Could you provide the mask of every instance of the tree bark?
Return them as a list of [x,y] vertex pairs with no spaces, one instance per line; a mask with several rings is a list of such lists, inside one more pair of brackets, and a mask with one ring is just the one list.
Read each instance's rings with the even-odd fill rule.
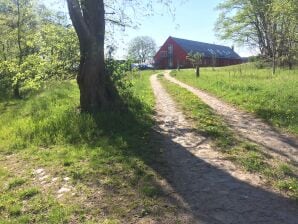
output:
[[199,77],[200,75],[200,68],[197,64],[196,69],[196,77]]
[[276,57],[274,53],[272,60],[272,74],[275,75],[276,69]]
[[[20,5],[20,1],[18,0],[16,1],[17,7],[17,40],[19,52],[19,59],[18,63],[19,69],[23,61],[23,50],[21,44],[21,18]],[[20,87],[19,80],[17,79],[15,84],[13,88],[14,97],[17,98],[21,98],[20,91]]]
[[104,3],[103,0],[85,0],[80,2],[77,0],[67,0],[70,16],[80,42],[80,52],[81,56],[79,72],[77,79],[80,91],[80,107],[83,112],[90,112],[92,113],[104,108],[108,108],[114,104],[117,98],[117,93],[116,89],[113,85],[110,77],[105,73],[104,54],[105,19]]
[[81,56],[80,67],[79,73],[77,77],[77,82],[79,86],[80,92],[80,104],[82,112],[95,112],[101,109],[110,107],[114,103],[116,96],[116,91],[109,76],[106,75],[105,70],[104,61],[104,57],[103,52],[99,50],[100,49],[95,40],[90,43],[91,46],[87,48],[85,52],[81,52]]

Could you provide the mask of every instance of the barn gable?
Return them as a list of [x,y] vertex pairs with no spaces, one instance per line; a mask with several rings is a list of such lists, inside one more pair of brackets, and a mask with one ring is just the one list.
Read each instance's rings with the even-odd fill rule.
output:
[[203,53],[205,57],[212,57],[214,54],[216,58],[236,59],[241,59],[241,57],[236,53],[232,50],[232,48],[225,46],[212,44],[200,42],[189,40],[172,37],[171,37],[174,41],[188,53],[192,52],[197,53]]

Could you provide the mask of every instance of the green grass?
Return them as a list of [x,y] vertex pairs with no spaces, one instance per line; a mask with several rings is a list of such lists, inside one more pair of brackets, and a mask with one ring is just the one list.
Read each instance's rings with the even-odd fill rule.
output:
[[255,144],[242,139],[232,132],[220,117],[214,113],[210,107],[205,104],[192,93],[162,78],[161,81],[166,90],[174,99],[184,112],[193,122],[193,124],[197,131],[204,136],[210,137],[213,141],[215,147],[219,149],[226,157],[228,159],[243,167],[246,170],[250,172],[257,173],[265,177],[270,185],[284,191],[292,198],[298,199],[297,181],[298,180],[294,174],[298,174],[298,169],[289,164],[282,163],[279,161],[273,159],[263,153],[261,148]]
[[[136,216],[160,217],[175,217],[175,209],[167,206],[157,181],[159,177],[152,164],[161,163],[159,147],[150,141],[153,122],[152,118],[154,102],[154,97],[150,87],[149,76],[153,71],[148,71],[128,77],[133,84],[130,90],[123,93],[126,107],[113,111],[102,111],[95,115],[82,114],[78,111],[79,93],[75,81],[68,81],[61,83],[51,83],[38,93],[28,98],[17,101],[9,100],[0,102],[0,196],[0,223],[119,223],[131,222]],[[75,188],[75,194],[66,194],[61,198],[57,198],[57,192],[65,183],[62,178],[69,177],[69,184]],[[48,181],[44,184],[33,172],[41,168],[45,169],[46,174],[50,176]],[[53,185],[51,181],[54,177],[59,178]]]
[[22,185],[27,181],[25,180],[20,178],[16,178],[12,180],[8,183],[8,189],[16,188],[17,187]]
[[21,192],[20,194],[20,198],[23,200],[27,200],[33,197],[39,193],[39,190],[35,188],[29,188],[31,189],[27,189]]
[[228,102],[236,105],[259,116],[275,126],[286,130],[297,135],[298,131],[298,69],[291,70],[281,69],[277,70],[277,74],[273,76],[270,69],[256,69],[253,64],[245,64],[241,65],[213,69],[209,68],[202,68],[200,77],[196,79],[194,69],[189,69],[177,71],[173,71],[172,74],[178,79],[190,85],[207,91],[223,99]]

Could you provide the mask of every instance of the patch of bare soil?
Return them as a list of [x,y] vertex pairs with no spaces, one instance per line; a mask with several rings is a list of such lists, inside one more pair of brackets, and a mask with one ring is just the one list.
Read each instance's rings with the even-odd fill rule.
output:
[[174,78],[169,75],[169,70],[165,74],[165,78],[174,83],[186,89],[191,92],[197,96],[205,103],[211,107],[215,112],[223,117],[225,121],[232,129],[238,133],[243,137],[257,144],[262,145],[268,154],[277,158],[285,161],[290,162],[297,166],[298,164],[298,140],[293,137],[283,133],[280,133],[273,128],[269,125],[264,123],[261,119],[256,118],[252,115],[246,112],[241,111],[230,105],[203,91],[188,85]]
[[189,121],[187,121],[182,112],[178,110],[174,102],[158,81],[157,76],[155,75],[151,77],[151,82],[156,99],[156,120],[158,124],[155,129],[159,133],[163,136],[162,141],[164,150],[164,154],[169,170],[164,176],[173,189],[172,194],[184,202],[185,208],[190,210],[195,217],[195,223],[221,224],[223,223],[236,224],[247,223],[294,224],[298,223],[298,207],[296,202],[292,201],[265,187],[263,181],[257,175],[248,173],[240,170],[231,162],[225,159],[221,153],[213,149],[209,139],[195,132]]
[[26,179],[27,184],[32,186],[37,187],[44,193],[49,193],[53,195],[58,199],[63,200],[66,196],[69,200],[69,198],[75,196],[77,192],[76,191],[75,187],[71,185],[69,177],[65,177],[57,176],[53,175],[52,172],[41,167],[35,167],[31,162],[27,161],[20,157],[15,154],[7,156],[2,160],[0,159],[1,166],[9,171],[9,176],[13,178],[21,178]]

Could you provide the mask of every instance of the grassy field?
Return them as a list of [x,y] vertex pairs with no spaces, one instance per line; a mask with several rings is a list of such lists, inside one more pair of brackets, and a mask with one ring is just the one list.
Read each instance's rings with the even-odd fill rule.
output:
[[125,92],[125,102],[127,106],[121,110],[113,112],[102,112],[94,116],[79,113],[78,109],[79,95],[78,88],[74,81],[50,84],[38,93],[28,99],[3,101],[0,104],[0,223],[114,223],[128,223],[143,219],[168,220],[175,222],[179,220],[175,206],[168,204],[158,183],[160,176],[155,171],[153,164],[161,164],[159,148],[149,141],[151,133],[154,99],[148,78],[151,72],[144,72],[140,76],[130,79],[134,84],[129,93]]
[[254,113],[276,127],[281,128],[297,135],[298,135],[298,69],[292,70],[277,70],[276,75],[271,75],[271,69],[256,69],[253,64],[244,64],[242,65],[232,66],[221,68],[217,68],[214,70],[211,68],[202,68],[200,77],[196,79],[194,69],[175,71],[171,72],[176,78],[190,85],[206,90],[230,103],[234,104],[246,110]]
[[291,197],[298,200],[298,180],[297,178],[298,170],[293,166],[269,157],[270,156],[264,154],[262,149],[255,144],[240,138],[233,133],[219,116],[214,113],[212,109],[201,101],[194,95],[188,91],[164,79],[161,79],[163,85],[167,91],[174,99],[187,116],[193,121],[197,131],[201,134],[206,136],[211,137],[216,147],[222,151],[226,157],[228,159],[234,162],[248,171],[257,173],[263,176],[263,178],[267,180],[268,184],[277,189],[282,191]]

